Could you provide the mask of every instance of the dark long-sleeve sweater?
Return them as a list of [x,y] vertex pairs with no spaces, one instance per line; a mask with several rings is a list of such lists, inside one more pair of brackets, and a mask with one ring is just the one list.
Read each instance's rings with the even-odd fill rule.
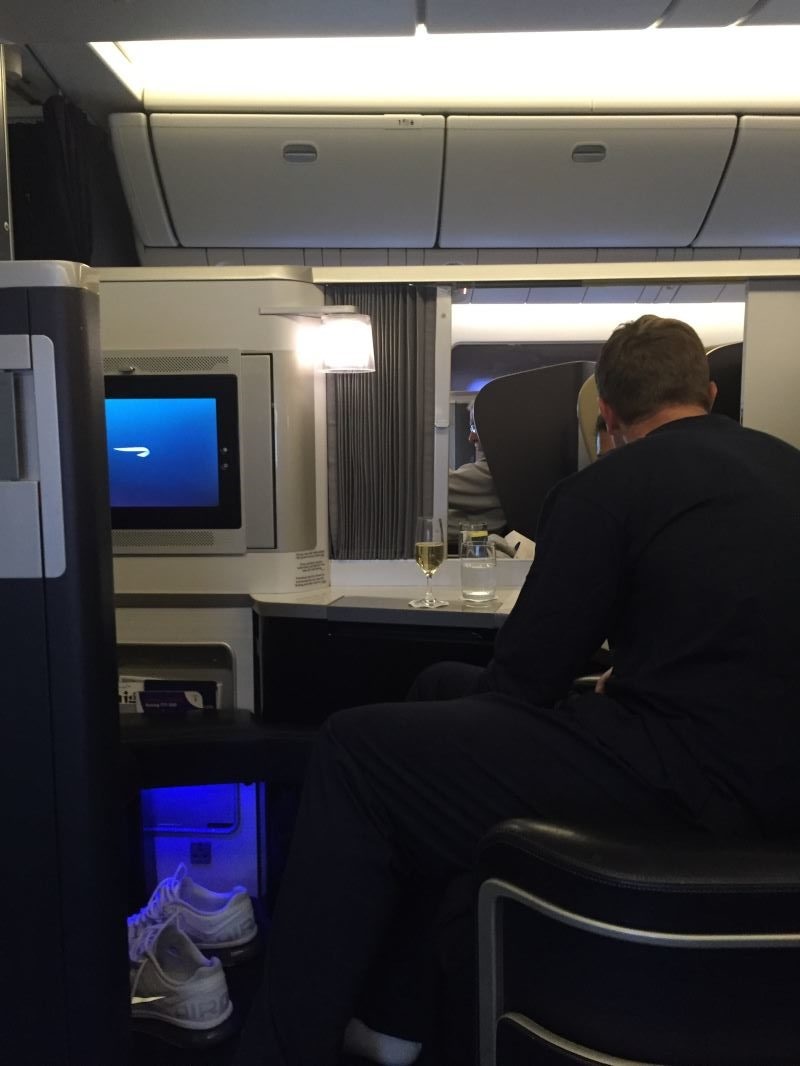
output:
[[[485,685],[548,711],[588,742],[605,749],[640,778],[675,797],[698,820],[722,825],[728,808],[747,811],[763,829],[800,825],[800,694],[796,666],[800,644],[800,452],[785,443],[712,414],[670,422],[560,483],[545,502],[538,535],[536,558],[515,607],[499,633]],[[613,647],[614,672],[603,698],[593,693],[566,699],[573,677],[606,637]]]

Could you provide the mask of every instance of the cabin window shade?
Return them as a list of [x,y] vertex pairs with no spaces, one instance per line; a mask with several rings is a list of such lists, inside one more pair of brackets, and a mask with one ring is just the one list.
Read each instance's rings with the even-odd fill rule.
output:
[[339,559],[391,559],[412,557],[415,516],[431,511],[433,494],[433,445],[435,293],[431,290],[401,285],[340,285],[327,288],[327,303],[353,305],[371,318],[374,333],[376,370],[375,374],[331,375],[328,381],[328,485],[331,558]]

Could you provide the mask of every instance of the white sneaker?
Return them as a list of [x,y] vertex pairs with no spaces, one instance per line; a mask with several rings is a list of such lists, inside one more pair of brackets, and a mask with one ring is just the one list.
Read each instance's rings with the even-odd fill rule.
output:
[[179,927],[178,920],[174,919],[159,927],[144,928],[129,946],[130,962],[130,998],[132,1019],[164,1022],[181,1029],[206,1032],[222,1025],[232,1015],[232,1006],[222,965],[217,958],[206,959]]
[[232,965],[250,958],[260,950],[260,940],[251,901],[245,888],[237,886],[224,893],[212,891],[194,882],[181,863],[173,876],[165,879],[157,886],[148,903],[139,913],[128,918],[128,930],[129,944],[148,928],[161,925],[173,916],[179,916],[181,928],[200,951],[217,956],[224,965]]

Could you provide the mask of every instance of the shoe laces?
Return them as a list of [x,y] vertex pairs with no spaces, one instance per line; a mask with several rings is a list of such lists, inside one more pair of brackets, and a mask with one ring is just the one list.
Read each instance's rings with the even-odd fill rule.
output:
[[137,929],[128,928],[128,951],[130,963],[141,963],[149,952],[162,929],[170,920],[159,925],[143,926]]
[[174,876],[165,879],[157,886],[145,907],[127,919],[129,958],[134,959],[134,951],[139,957],[147,951],[158,931],[169,919],[170,905],[179,901],[179,891],[183,873],[180,867]]

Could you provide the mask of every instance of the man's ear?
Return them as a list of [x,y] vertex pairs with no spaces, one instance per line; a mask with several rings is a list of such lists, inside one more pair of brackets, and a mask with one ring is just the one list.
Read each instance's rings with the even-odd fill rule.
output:
[[622,432],[622,425],[614,410],[600,397],[598,401],[600,412],[606,424],[608,431],[613,434]]
[[714,381],[710,381],[708,393],[709,397],[709,411],[713,409],[714,403],[717,397],[718,393],[718,387]]

